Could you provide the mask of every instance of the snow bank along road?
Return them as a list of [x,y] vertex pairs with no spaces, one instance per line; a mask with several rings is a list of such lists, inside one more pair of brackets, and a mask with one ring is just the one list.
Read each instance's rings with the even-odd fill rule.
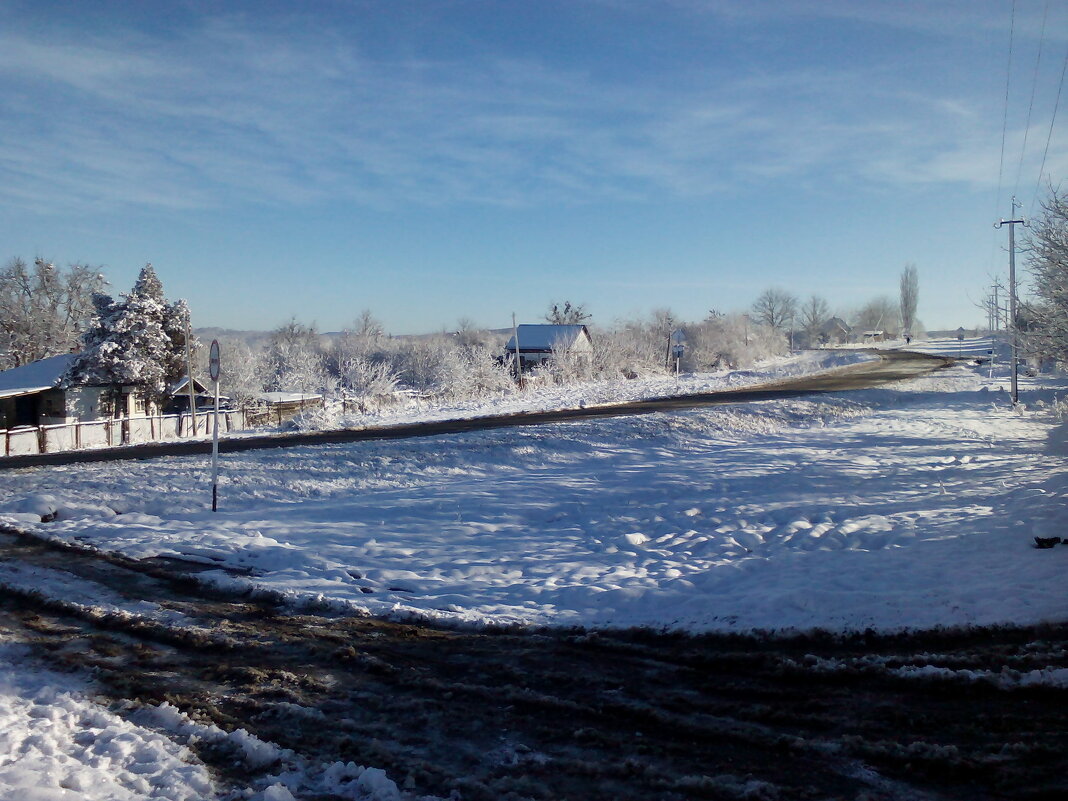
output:
[[[62,763],[46,746],[58,740],[64,715],[38,704],[32,724],[5,732],[13,751],[0,755],[0,789],[26,754],[37,754],[38,792],[6,797],[68,798],[53,782],[84,790],[78,798],[231,799],[320,799],[496,801],[500,799],[701,799],[922,801],[1063,798],[1068,790],[1068,737],[1064,723],[1065,686],[1048,680],[1049,665],[1064,660],[1065,625],[990,628],[914,634],[801,635],[779,639],[747,635],[664,636],[648,631],[454,630],[289,608],[228,590],[205,591],[178,562],[132,559],[0,532],[0,554],[37,578],[30,584],[0,590],[0,641],[16,641],[55,668],[93,671],[96,701],[133,724],[163,731],[189,750],[170,767],[143,745],[121,771],[123,752],[137,750],[137,736],[86,712],[72,737],[109,775],[97,777],[72,758]],[[49,576],[65,575],[64,594],[49,591]],[[110,795],[95,795],[93,781],[106,781]]]
[[[591,406],[583,408],[481,416],[462,419],[344,430],[276,434],[227,438],[220,442],[220,453],[227,453],[272,448],[429,436],[506,427],[538,425],[602,417],[612,417],[687,409],[710,405],[729,404],[866,388],[913,377],[949,366],[953,363],[951,359],[919,353],[892,351],[872,351],[878,360],[831,369],[818,374],[777,381],[752,387]],[[126,459],[136,459],[211,453],[211,443],[206,441],[180,441],[131,446],[18,456],[0,457],[0,469]]]

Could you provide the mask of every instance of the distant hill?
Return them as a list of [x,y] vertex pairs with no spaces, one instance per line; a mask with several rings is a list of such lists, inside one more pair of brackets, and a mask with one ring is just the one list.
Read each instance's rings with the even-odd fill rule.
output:
[[267,331],[229,329],[217,327],[202,327],[193,329],[192,333],[203,343],[209,343],[214,339],[227,339],[244,341],[250,345],[263,343],[271,336],[271,332]]

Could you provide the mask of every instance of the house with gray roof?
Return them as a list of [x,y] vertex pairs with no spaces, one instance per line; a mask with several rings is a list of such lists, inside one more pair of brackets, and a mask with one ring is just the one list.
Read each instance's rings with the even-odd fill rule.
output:
[[555,353],[592,354],[592,340],[586,326],[581,324],[566,325],[546,324],[523,324],[518,326],[506,345],[506,356],[514,359],[517,349],[522,368],[527,369],[547,363]]

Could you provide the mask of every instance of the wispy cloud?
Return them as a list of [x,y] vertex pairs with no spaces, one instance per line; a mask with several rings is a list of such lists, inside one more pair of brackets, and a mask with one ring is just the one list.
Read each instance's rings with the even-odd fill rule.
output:
[[236,201],[276,205],[336,202],[373,205],[469,203],[511,205],[706,195],[782,179],[826,176],[883,183],[958,182],[980,185],[990,182],[985,139],[998,126],[965,98],[898,90],[887,75],[841,70],[775,70],[732,74],[729,81],[672,80],[672,75],[614,82],[573,67],[502,55],[373,57],[339,32],[210,17],[199,27],[163,40],[131,32],[79,36],[77,41],[9,32],[0,36],[0,109],[8,123],[0,128],[0,199],[10,204],[73,208],[117,205],[211,209]]

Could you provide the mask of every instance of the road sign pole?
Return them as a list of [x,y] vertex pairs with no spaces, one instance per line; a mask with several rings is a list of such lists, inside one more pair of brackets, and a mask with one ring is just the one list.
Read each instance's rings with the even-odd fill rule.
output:
[[219,344],[217,340],[213,340],[210,351],[209,360],[209,373],[214,385],[213,439],[212,450],[212,511],[217,513],[218,503],[218,462],[219,440],[219,417],[220,395],[219,381],[221,361]]
[[217,379],[214,383],[214,407],[212,461],[212,511],[217,512],[217,503],[219,436],[219,412],[220,398],[219,383]]

